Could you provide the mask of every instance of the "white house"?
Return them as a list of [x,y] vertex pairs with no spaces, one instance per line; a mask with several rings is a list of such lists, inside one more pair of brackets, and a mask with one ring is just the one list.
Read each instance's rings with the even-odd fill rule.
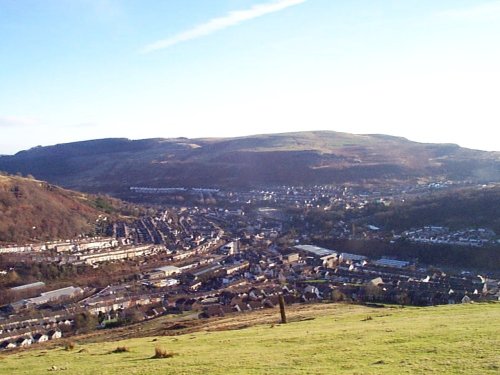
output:
[[62,332],[59,330],[50,330],[47,335],[50,340],[57,339],[62,337]]
[[49,339],[48,335],[40,333],[38,333],[33,336],[33,340],[35,343],[39,343],[48,341]]

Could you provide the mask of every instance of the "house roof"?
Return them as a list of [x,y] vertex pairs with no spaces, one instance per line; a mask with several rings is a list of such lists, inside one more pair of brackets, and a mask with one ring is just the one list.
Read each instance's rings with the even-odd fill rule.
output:
[[0,348],[6,348],[10,345],[12,345],[14,344],[10,342],[12,341],[6,340],[2,341],[0,344]]
[[11,288],[9,289],[12,291],[19,291],[34,288],[40,288],[45,287],[45,283],[43,282],[33,282],[35,283],[27,284]]
[[407,267],[410,263],[406,261],[402,261],[391,259],[387,259],[383,258],[373,262],[376,265],[385,267],[389,267],[402,268]]
[[180,272],[180,268],[175,266],[168,265],[166,266],[159,267],[154,269],[154,271],[167,272],[171,273],[176,272]]
[[319,257],[322,257],[330,255],[335,255],[336,253],[335,251],[327,249],[312,245],[298,245],[293,248],[307,252]]
[[367,257],[361,255],[348,253],[343,252],[342,254],[341,252],[341,257],[345,260],[355,261],[359,261],[367,259]]

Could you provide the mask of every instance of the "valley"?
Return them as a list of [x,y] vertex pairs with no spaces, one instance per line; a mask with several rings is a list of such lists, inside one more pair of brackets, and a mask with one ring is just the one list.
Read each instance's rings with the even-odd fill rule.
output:
[[[390,152],[379,145],[368,159],[366,151],[388,140],[377,136],[360,137],[326,133],[309,133],[297,135],[259,136],[235,140],[145,141],[108,140],[33,149],[12,157],[0,157],[0,162],[27,162],[28,171],[45,175],[51,182],[4,173],[1,177],[0,256],[0,346],[8,355],[45,347],[56,348],[74,340],[79,343],[141,337],[191,334],[201,330],[244,328],[263,322],[244,323],[251,317],[267,316],[264,321],[273,323],[281,297],[294,320],[298,311],[307,311],[304,319],[324,319],[327,310],[345,308],[372,313],[385,304],[396,306],[487,306],[500,300],[500,183],[495,171],[497,153],[484,153],[444,146],[438,152],[454,152],[445,159],[467,154],[479,156],[475,163],[491,163],[488,174],[477,177],[477,164],[460,177],[422,164],[435,162],[411,156],[404,147],[398,153],[400,166],[390,171],[381,165]],[[67,163],[79,160],[93,166],[84,173],[94,173],[98,167],[103,177],[84,177],[92,186],[79,183],[83,169],[74,164],[71,173],[48,161],[53,151]],[[210,167],[204,172],[188,163],[183,165],[191,180],[168,169],[173,164],[206,160],[202,147],[210,148]],[[139,178],[129,179],[127,172],[114,182],[127,153],[141,171]],[[392,138],[393,143],[425,151],[437,156],[439,146],[419,145]],[[166,147],[173,153],[160,162],[154,161],[156,173],[148,172],[152,155]],[[222,169],[220,162],[227,166],[239,164],[257,176]],[[56,181],[94,193],[82,193],[53,185]],[[37,169],[37,159],[54,167],[51,171]],[[314,158],[304,157],[314,145]],[[147,145],[148,158],[139,157]],[[112,170],[104,157],[114,160]],[[101,155],[102,163],[89,159]],[[332,157],[332,150],[343,155]]]

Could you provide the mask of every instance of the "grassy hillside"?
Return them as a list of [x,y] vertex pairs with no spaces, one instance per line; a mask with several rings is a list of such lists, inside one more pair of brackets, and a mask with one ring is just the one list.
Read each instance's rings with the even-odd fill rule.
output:
[[25,178],[17,176],[0,175],[0,243],[21,243],[46,240],[73,238],[80,234],[92,234],[96,228],[96,220],[101,214],[111,217],[123,214],[132,214],[137,213],[133,207],[117,200],[102,196],[94,196],[67,190],[33,178]]
[[[0,358],[0,373],[17,374],[45,374],[52,369],[70,374],[166,374],[498,374],[500,367],[498,348],[500,344],[500,303],[421,308],[371,308],[349,305],[331,305],[303,306],[289,310],[292,322],[286,325],[271,324],[279,318],[277,309],[250,315],[238,315],[248,320],[252,315],[260,325],[228,331],[211,331],[208,325],[205,330],[179,336],[159,336],[77,345],[72,351],[60,348],[23,351]],[[156,346],[174,355],[170,358],[152,359]],[[117,347],[124,347],[126,352],[114,353]]]
[[235,138],[189,139],[185,138],[132,140],[124,139],[105,139],[34,148],[11,156],[0,157],[0,169],[13,173],[30,173],[37,177],[69,188],[91,192],[107,192],[126,195],[130,186],[197,186],[240,187],[258,186],[264,184],[308,184],[359,181],[366,179],[390,179],[405,180],[413,178],[431,176],[437,178],[486,181],[500,181],[500,153],[478,151],[465,149],[449,144],[425,144],[412,142],[402,138],[379,135],[358,135],[325,131],[250,136]]

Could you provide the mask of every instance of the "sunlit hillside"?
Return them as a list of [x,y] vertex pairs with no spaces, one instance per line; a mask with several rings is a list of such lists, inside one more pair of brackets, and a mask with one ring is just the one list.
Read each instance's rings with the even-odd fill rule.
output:
[[[113,333],[108,337],[106,331],[91,340],[100,342],[83,344],[76,338],[73,345],[67,342],[51,349],[47,346],[2,356],[0,360],[0,374],[46,374],[50,371],[73,374],[328,374],[497,374],[500,369],[498,350],[500,343],[500,303],[419,308],[399,307],[372,308],[352,305],[320,305],[300,306],[290,310],[290,323],[284,325],[278,324],[278,311],[274,309],[252,314],[237,315],[238,323],[231,317],[203,324],[194,332],[173,336],[155,336],[113,341]],[[156,347],[167,358],[154,358]],[[141,330],[135,327],[139,336]]]
[[82,234],[92,234],[96,232],[96,220],[100,217],[137,213],[132,206],[111,198],[103,196],[94,196],[64,189],[46,182],[18,176],[0,175],[0,243],[14,243],[35,242],[45,240],[64,239],[73,238]]

